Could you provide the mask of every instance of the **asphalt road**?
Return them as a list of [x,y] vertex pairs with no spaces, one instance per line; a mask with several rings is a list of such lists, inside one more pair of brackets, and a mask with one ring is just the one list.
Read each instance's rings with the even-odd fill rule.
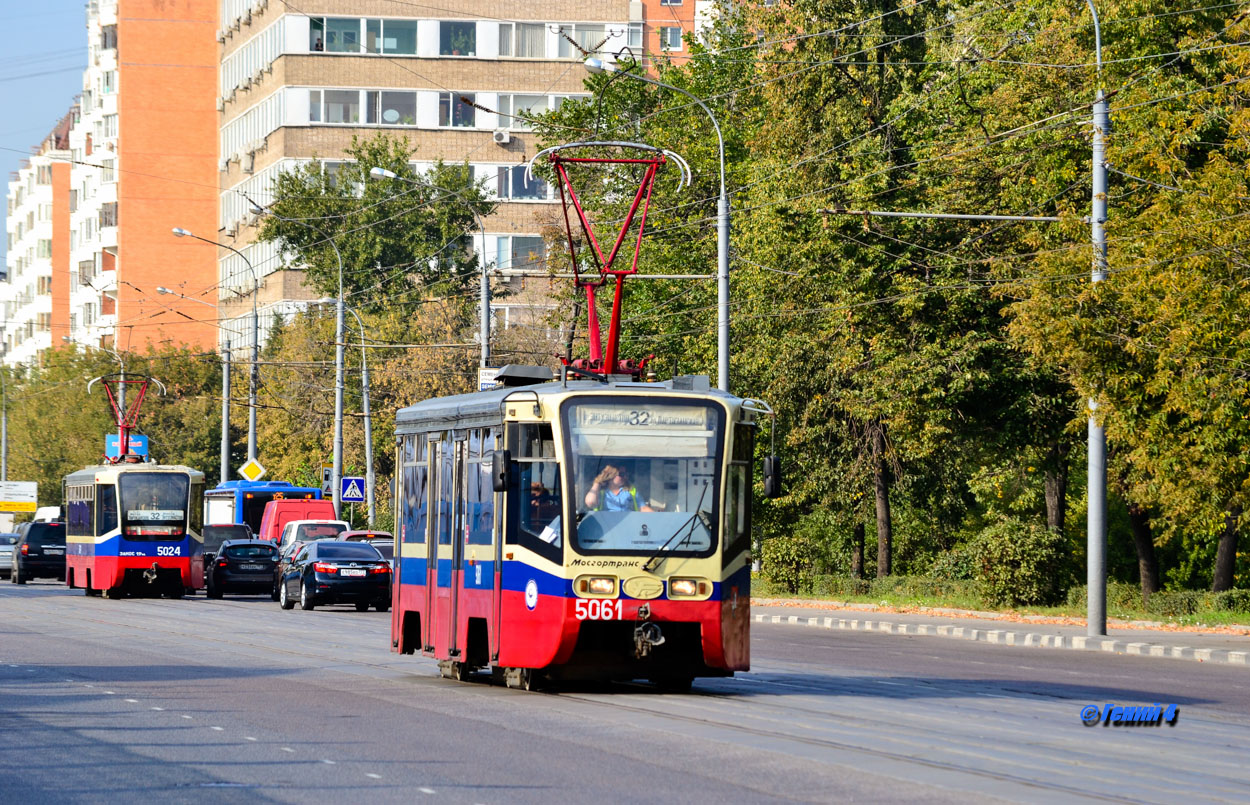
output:
[[[439,679],[432,661],[389,654],[389,615],[338,608],[286,612],[265,598],[112,601],[87,597],[51,583],[0,586],[0,800],[6,802],[402,802],[717,802],[828,801],[921,802],[1106,800],[1158,802],[1245,801],[1250,787],[1250,674],[1243,668],[1166,659],[1006,647],[935,638],[814,630],[785,625],[753,625],[753,671],[732,679],[700,681],[689,695],[661,695],[646,686],[583,687],[548,695]],[[1156,704],[1179,704],[1175,726],[1083,726],[1078,712],[1085,706]]]

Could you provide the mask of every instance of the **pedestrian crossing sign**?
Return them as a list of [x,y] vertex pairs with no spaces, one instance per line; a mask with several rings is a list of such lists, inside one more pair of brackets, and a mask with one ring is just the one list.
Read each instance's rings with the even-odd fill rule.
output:
[[343,477],[341,480],[341,501],[347,503],[361,503],[365,502],[365,487],[366,489],[365,479],[361,477]]

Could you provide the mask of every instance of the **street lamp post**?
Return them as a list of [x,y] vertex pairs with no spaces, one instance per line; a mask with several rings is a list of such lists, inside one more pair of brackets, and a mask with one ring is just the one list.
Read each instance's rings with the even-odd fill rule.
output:
[[[367,523],[370,528],[374,527],[376,515],[375,476],[370,401],[370,385],[367,361],[367,350],[365,342],[365,330],[361,318],[356,310],[350,306],[345,306],[356,320],[359,326],[362,361],[362,410],[364,425],[366,473]],[[337,301],[330,298],[317,299],[317,304],[331,304]]]
[[333,455],[331,486],[332,499],[336,517],[340,517],[342,508],[341,489],[343,446],[344,351],[345,343],[345,307],[343,287],[343,261],[341,253],[335,241],[322,230],[304,221],[285,217],[252,202],[252,211],[257,214],[268,214],[282,221],[303,226],[322,237],[332,248],[336,256],[338,267],[338,284],[335,344],[335,401]]
[[[257,304],[259,292],[259,279],[254,267],[244,254],[232,246],[196,235],[186,229],[174,228],[171,232],[177,237],[188,237],[227,249],[239,256],[247,266],[253,278],[252,307],[252,357],[249,375],[248,455],[249,461],[256,458],[257,402],[256,397],[258,381],[259,348],[258,337],[258,315]],[[158,288],[159,293],[173,293],[167,289]],[[180,294],[175,294],[189,299]]]
[[369,177],[374,180],[389,179],[397,180],[438,191],[456,197],[463,202],[476,219],[482,238],[480,296],[480,368],[486,368],[490,361],[490,310],[491,300],[486,258],[487,240],[486,230],[482,218],[475,208],[459,192],[400,176],[392,171],[377,166],[370,168]]
[[714,127],[718,142],[720,191],[718,201],[717,225],[718,287],[717,353],[718,357],[718,389],[729,392],[729,377],[730,321],[729,301],[730,297],[729,274],[730,210],[726,184],[724,139],[716,117],[703,100],[683,89],[640,74],[619,70],[615,64],[596,58],[587,58],[583,64],[590,73],[612,73],[625,75],[637,80],[674,91],[692,100],[707,114]]

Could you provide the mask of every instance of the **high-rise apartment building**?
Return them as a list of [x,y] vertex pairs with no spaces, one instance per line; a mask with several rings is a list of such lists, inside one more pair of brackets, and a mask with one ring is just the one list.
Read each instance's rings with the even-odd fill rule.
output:
[[212,235],[216,229],[216,0],[89,0],[86,13],[88,57],[78,118],[68,135],[70,148],[68,252],[70,281],[68,338],[84,345],[130,351],[156,346],[212,347],[216,342],[216,310],[211,296],[204,306],[176,296],[158,294],[157,287],[183,284],[200,289],[215,282],[216,262],[213,247],[191,248],[170,233],[175,226]]
[[7,194],[7,276],[0,286],[0,308],[4,314],[0,326],[0,352],[5,363],[13,365],[35,361],[40,353],[69,334],[69,252],[68,248],[70,168],[68,160],[70,128],[77,114],[77,109],[71,109],[22,166],[12,175]]
[[[591,3],[568,0],[457,0],[430,6],[367,0],[316,0],[296,7],[266,0],[223,0],[220,84],[220,239],[243,252],[261,278],[262,325],[312,295],[302,288],[299,266],[287,265],[271,244],[255,243],[256,223],[248,198],[268,204],[274,177],[316,157],[332,172],[354,135],[401,134],[412,144],[416,166],[423,170],[438,160],[466,164],[501,204],[472,240],[487,264],[503,270],[529,268],[545,260],[542,226],[556,218],[554,189],[524,174],[537,146],[521,114],[546,110],[584,94],[583,50],[610,57],[627,46],[639,53],[643,44],[642,3],[619,0]],[[218,278],[225,336],[236,346],[250,344],[251,274],[242,258],[223,250]],[[505,297],[494,306],[497,327],[536,307],[532,299],[519,306]]]

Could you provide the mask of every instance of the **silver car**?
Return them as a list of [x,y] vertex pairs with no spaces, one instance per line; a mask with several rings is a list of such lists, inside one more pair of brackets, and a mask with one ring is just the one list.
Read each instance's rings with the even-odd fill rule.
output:
[[5,533],[0,533],[0,575],[7,578],[12,576],[13,560],[13,554],[19,538],[17,534]]

